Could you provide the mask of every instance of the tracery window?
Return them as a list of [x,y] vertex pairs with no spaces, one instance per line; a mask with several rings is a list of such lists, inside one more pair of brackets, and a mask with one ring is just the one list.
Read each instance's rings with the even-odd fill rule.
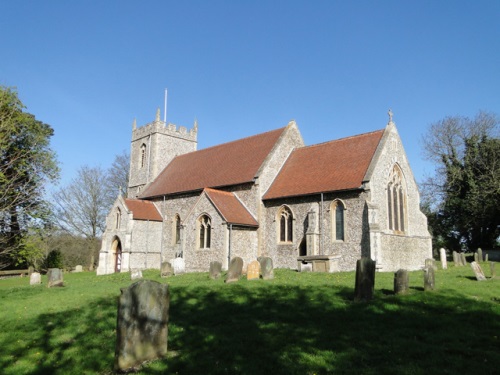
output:
[[210,217],[206,215],[202,215],[199,220],[199,248],[201,249],[205,248],[206,249],[210,248],[211,242],[211,221]]
[[279,223],[279,242],[293,242],[293,215],[291,211],[288,207],[284,206],[280,210],[278,215]]
[[332,221],[332,229],[333,233],[332,238],[336,241],[345,241],[345,206],[342,201],[338,200],[334,200],[331,205]]
[[396,164],[391,173],[387,187],[388,217],[389,229],[398,232],[405,232],[406,208],[405,191],[403,177],[401,170]]
[[143,168],[145,166],[146,162],[146,145],[144,144],[142,144],[140,150],[140,168]]

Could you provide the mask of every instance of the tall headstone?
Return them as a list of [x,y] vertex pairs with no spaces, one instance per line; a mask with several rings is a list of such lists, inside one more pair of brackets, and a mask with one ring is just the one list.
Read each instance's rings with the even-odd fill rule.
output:
[[479,259],[477,251],[475,254],[474,252],[474,260],[476,263],[479,262]]
[[435,273],[434,268],[428,266],[424,268],[424,291],[429,291],[434,290],[435,286]]
[[408,271],[404,269],[399,269],[394,275],[394,293],[397,294],[405,294],[408,292],[409,288],[409,275]]
[[221,278],[222,266],[221,262],[216,261],[212,261],[210,264],[209,275],[210,273],[210,278],[213,279],[213,280]]
[[373,299],[375,276],[375,266],[376,262],[371,259],[367,257],[363,257],[357,261],[356,267],[356,271],[355,290],[354,301],[358,302],[361,301],[369,301]]
[[495,266],[495,262],[491,261],[493,262],[490,262],[490,276],[491,278],[495,278],[496,276]]
[[185,272],[185,262],[184,258],[178,257],[172,261],[173,271],[174,269],[174,275],[184,274]]
[[228,271],[225,282],[228,283],[238,281],[242,274],[243,262],[242,258],[238,257],[234,257],[236,258],[231,259]]
[[258,280],[260,277],[260,271],[261,267],[260,263],[256,260],[250,262],[247,267],[247,280]]
[[471,263],[471,268],[472,268],[478,281],[482,281],[486,280],[486,278],[479,264],[480,263],[474,262]]
[[41,274],[37,272],[32,272],[30,276],[30,285],[36,285],[41,284]]
[[63,281],[63,273],[61,269],[55,268],[49,268],[47,273],[47,277],[48,281],[47,282],[47,286],[48,288],[55,287],[60,287],[64,286]]
[[440,251],[440,259],[442,267],[442,269],[447,269],[447,263],[446,250],[443,248],[441,248]]
[[488,262],[489,260],[489,255],[487,252],[485,255],[485,262]]
[[478,248],[477,252],[478,256],[478,262],[483,262],[483,252],[481,248]]
[[267,280],[274,279],[273,260],[269,257],[259,257],[258,260],[260,263],[260,267],[261,267],[260,271],[262,279]]
[[122,288],[118,303],[117,336],[115,355],[115,371],[127,371],[146,361],[163,357],[167,354],[168,324],[170,298],[168,284],[161,284],[155,281],[141,280],[131,285],[127,288]]
[[455,251],[452,252],[454,265],[455,267],[460,266],[461,261],[459,260],[458,253]]
[[465,253],[461,252],[463,253],[460,253],[461,257],[461,261],[463,266],[466,266],[467,264],[466,256]]
[[131,280],[133,280],[142,279],[143,275],[142,276],[142,271],[139,269],[132,269],[131,272]]

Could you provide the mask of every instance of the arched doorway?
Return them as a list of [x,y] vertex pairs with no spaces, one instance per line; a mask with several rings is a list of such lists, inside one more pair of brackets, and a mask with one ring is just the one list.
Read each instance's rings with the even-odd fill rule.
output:
[[112,251],[114,255],[114,272],[119,272],[121,271],[122,259],[122,250],[121,243],[118,237],[113,240],[112,247]]

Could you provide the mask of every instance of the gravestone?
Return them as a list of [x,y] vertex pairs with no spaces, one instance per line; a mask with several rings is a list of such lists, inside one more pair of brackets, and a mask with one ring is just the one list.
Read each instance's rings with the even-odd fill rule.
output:
[[179,257],[177,257],[171,263],[173,267],[174,275],[184,274],[185,272],[185,261],[183,258]]
[[474,260],[476,263],[479,262],[479,259],[477,251],[475,254],[474,252]]
[[496,274],[495,267],[495,262],[490,262],[490,276],[491,278],[495,278]]
[[122,288],[118,304],[117,331],[117,337],[115,353],[115,371],[127,371],[146,361],[163,357],[167,354],[168,324],[170,298],[168,284],[161,284],[155,281],[143,280],[131,284],[128,288]]
[[461,257],[461,262],[463,266],[466,266],[467,264],[466,256],[465,253],[460,253]]
[[455,251],[452,252],[454,265],[455,267],[460,266],[461,261],[460,261],[458,257],[458,253]]
[[142,279],[143,275],[142,276],[142,271],[139,269],[132,269],[131,272],[131,280]]
[[267,280],[274,279],[274,275],[273,264],[272,259],[269,257],[259,257],[258,260],[260,264],[260,272],[262,279]]
[[228,283],[238,281],[242,274],[243,262],[242,258],[238,257],[236,257],[232,259],[231,260],[226,278],[225,282]]
[[447,263],[446,250],[443,248],[441,248],[440,251],[440,259],[442,267],[442,269],[447,269]]
[[485,255],[485,262],[488,262],[489,260],[489,255],[487,252]]
[[394,293],[397,294],[405,294],[408,292],[409,288],[409,276],[408,271],[404,269],[399,269],[394,275]]
[[354,301],[358,302],[363,301],[369,301],[373,299],[373,295],[375,278],[375,268],[376,262],[371,259],[366,257],[362,257],[361,259],[357,260],[356,268],[356,272],[355,289]]
[[437,268],[437,267],[435,263],[435,260],[431,258],[427,258],[426,260],[425,258],[425,267],[432,267],[436,272]]
[[474,262],[471,263],[471,268],[472,268],[478,281],[482,281],[486,280],[486,278],[479,264],[480,263]]
[[37,272],[32,272],[30,276],[30,285],[34,285],[41,284],[41,274]]
[[63,281],[63,273],[61,269],[55,268],[49,268],[47,273],[47,277],[48,281],[47,282],[47,286],[48,288],[55,287],[60,287],[64,286]]
[[435,273],[434,268],[430,267],[425,267],[424,270],[424,291],[429,291],[434,290],[435,286]]
[[247,271],[247,280],[255,280],[260,278],[260,274],[261,266],[259,262],[260,261],[254,260],[248,264]]
[[161,267],[160,276],[162,277],[166,277],[174,275],[173,268],[170,262],[162,262]]
[[212,261],[210,264],[210,271],[209,269],[210,278],[213,279],[213,280],[221,278],[222,266],[221,262],[216,261]]
[[78,273],[83,272],[83,268],[82,265],[78,265],[76,266],[75,267],[75,268],[73,272],[76,273]]
[[478,248],[477,253],[478,257],[478,261],[481,262],[483,262],[483,252],[481,248]]

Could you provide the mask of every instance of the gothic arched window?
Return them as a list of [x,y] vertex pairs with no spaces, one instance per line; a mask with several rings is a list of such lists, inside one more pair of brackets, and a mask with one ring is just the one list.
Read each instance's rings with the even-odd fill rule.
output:
[[291,211],[288,207],[284,206],[279,210],[278,214],[279,226],[278,225],[279,231],[279,242],[293,242],[293,215]]
[[332,223],[332,239],[335,241],[345,241],[345,206],[342,201],[338,200],[334,200],[331,205]]
[[173,222],[172,232],[173,234],[172,239],[173,237],[173,244],[179,244],[181,241],[181,220],[179,215],[175,215]]
[[405,232],[406,210],[406,206],[405,191],[403,177],[400,167],[395,165],[391,173],[387,187],[388,217],[389,229],[398,232]]
[[207,215],[202,215],[199,220],[198,225],[199,223],[199,248],[202,249],[206,249],[210,248],[211,242],[211,220],[209,216]]
[[115,229],[119,229],[120,228],[121,218],[121,212],[120,208],[117,208],[116,213],[116,218],[115,216],[116,221],[115,225]]
[[140,168],[143,168],[145,166],[146,162],[146,145],[144,144],[142,144],[140,148]]

